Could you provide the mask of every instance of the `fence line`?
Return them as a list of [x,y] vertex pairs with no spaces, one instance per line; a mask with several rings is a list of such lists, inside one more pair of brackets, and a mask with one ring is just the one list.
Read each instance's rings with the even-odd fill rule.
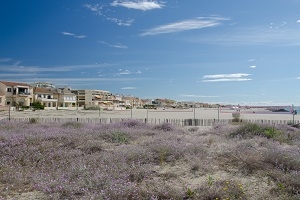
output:
[[[45,117],[40,117],[36,118],[11,118],[10,121],[17,122],[15,123],[22,122],[31,122],[35,121],[41,123],[51,123],[56,122],[60,123],[71,122],[90,123],[95,124],[102,124],[117,123],[125,120],[129,120],[132,118],[65,118]],[[229,124],[233,122],[232,119],[218,119],[220,120],[214,119],[167,119],[151,118],[147,119],[146,117],[142,119],[134,119],[148,124],[155,125],[165,123],[167,123],[178,126],[211,126],[216,123],[223,124]],[[276,120],[256,119],[243,119],[242,122],[260,123],[267,124],[289,124],[293,122],[290,120]],[[299,120],[295,120],[293,124],[299,124]],[[4,118],[0,121],[9,121],[8,118]]]

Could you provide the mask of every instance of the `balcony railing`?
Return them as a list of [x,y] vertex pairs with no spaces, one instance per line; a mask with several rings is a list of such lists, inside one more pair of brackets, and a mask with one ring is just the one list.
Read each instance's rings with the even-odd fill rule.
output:
[[31,94],[28,92],[19,92],[18,95],[23,96],[27,96]]

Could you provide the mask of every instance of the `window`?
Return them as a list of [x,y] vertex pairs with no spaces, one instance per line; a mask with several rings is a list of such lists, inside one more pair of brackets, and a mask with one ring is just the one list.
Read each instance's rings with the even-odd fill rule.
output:
[[7,92],[11,92],[12,90],[12,88],[7,88]]
[[0,105],[2,102],[2,97],[0,97]]

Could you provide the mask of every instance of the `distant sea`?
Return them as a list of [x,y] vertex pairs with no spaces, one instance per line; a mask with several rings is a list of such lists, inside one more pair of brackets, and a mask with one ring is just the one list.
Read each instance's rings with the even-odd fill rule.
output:
[[297,115],[300,115],[300,106],[294,106],[294,110],[298,111],[297,112]]

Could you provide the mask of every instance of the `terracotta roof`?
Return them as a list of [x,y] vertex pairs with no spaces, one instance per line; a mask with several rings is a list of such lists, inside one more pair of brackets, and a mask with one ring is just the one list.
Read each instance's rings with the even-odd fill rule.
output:
[[44,93],[42,94],[46,93],[51,94],[54,92],[50,90],[52,89],[46,88],[40,88],[38,87],[34,89],[34,92],[37,93]]
[[7,86],[31,86],[25,83],[11,82],[4,81],[0,81],[2,83]]
[[1,91],[0,92],[0,96],[5,96],[5,93]]

